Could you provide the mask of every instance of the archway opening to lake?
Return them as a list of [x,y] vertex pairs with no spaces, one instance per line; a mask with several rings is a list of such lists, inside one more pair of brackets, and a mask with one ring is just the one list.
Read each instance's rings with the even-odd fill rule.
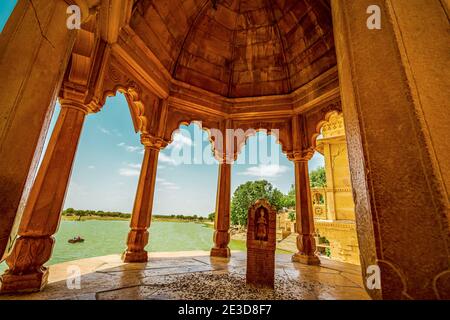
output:
[[[139,136],[135,131],[127,100],[124,94],[118,93],[113,97],[109,97],[100,112],[89,115],[86,119],[80,139],[64,203],[62,215],[57,233],[55,234],[56,242],[52,256],[48,263],[50,265],[57,263],[85,258],[122,253],[126,247],[126,239],[129,228],[129,220],[133,205],[143,154]],[[78,236],[85,241],[78,243],[69,243],[68,240]],[[52,121],[58,116],[58,107]],[[50,136],[53,127],[49,131]]]
[[151,224],[149,229],[150,239],[146,248],[148,252],[175,251],[189,251],[196,250],[209,251],[213,243],[213,229],[218,170],[218,162],[214,157],[209,132],[203,128],[201,122],[183,123],[172,135],[172,142],[159,153]]
[[[118,93],[113,97],[109,97],[100,112],[88,115],[84,123],[77,150],[58,228],[55,234],[55,243],[52,255],[46,265],[51,265],[63,262],[98,256],[121,253],[125,248],[130,216],[134,200],[139,173],[139,168],[143,158],[142,147],[139,141],[139,135],[135,132],[128,105],[125,95]],[[58,99],[55,105],[41,155],[40,164],[47,149],[52,134],[61,111],[61,106]],[[68,240],[79,237],[85,241],[69,244]],[[6,269],[6,264],[2,263],[0,270]]]

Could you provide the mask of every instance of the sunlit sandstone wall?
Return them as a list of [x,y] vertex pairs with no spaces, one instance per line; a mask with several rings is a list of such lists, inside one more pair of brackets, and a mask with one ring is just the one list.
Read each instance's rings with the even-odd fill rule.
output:
[[316,217],[315,222],[316,233],[330,241],[331,258],[337,260],[357,264],[359,264],[359,254],[355,223],[355,216],[354,205],[350,180],[350,175],[343,116],[335,114],[329,120],[322,128],[322,138],[318,139],[317,144],[317,151],[324,155],[327,186],[326,187],[326,220]]
[[323,237],[326,237],[330,242],[331,259],[345,262],[359,265],[360,264],[358,244],[356,230],[356,226],[354,222],[335,221],[315,220],[315,227],[316,233]]

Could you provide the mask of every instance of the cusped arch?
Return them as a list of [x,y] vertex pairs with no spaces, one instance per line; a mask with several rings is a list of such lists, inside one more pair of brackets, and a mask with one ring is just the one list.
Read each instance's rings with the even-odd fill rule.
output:
[[210,143],[212,152],[215,158],[218,160],[216,144],[217,140],[215,137],[214,130],[220,130],[207,125],[205,126],[203,121],[199,120],[185,119],[180,120],[176,121],[174,126],[168,127],[166,129],[166,136],[168,136],[167,143],[170,144],[174,141],[174,135],[181,131],[181,126],[189,126],[192,124],[198,126],[201,130],[206,132],[208,136],[208,140]]
[[343,115],[342,110],[338,109],[332,109],[326,112],[325,112],[323,117],[321,118],[323,119],[318,120],[315,126],[315,130],[310,137],[310,142],[313,150],[315,150],[317,145],[317,137],[321,135],[321,131],[323,126],[330,121],[330,118],[335,115],[339,116]]
[[148,120],[145,114],[145,106],[141,98],[141,91],[138,85],[131,81],[128,85],[119,84],[115,85],[112,89],[108,89],[104,91],[101,97],[99,104],[104,106],[108,97],[113,97],[117,95],[117,93],[122,93],[126,98],[132,120],[134,127],[136,133],[147,134],[147,128]]
[[[267,128],[263,127],[259,127],[255,129],[251,128],[250,128],[246,130],[245,131],[244,139],[240,141],[238,139],[238,142],[235,154],[235,161],[241,153],[243,148],[247,143],[248,139],[255,136],[260,132],[262,132],[266,133],[266,136],[271,136],[275,137],[275,144],[280,145],[282,153],[288,158],[289,158],[289,151],[287,150],[286,143],[284,143],[280,137],[281,136],[280,131],[280,129]],[[274,130],[278,130],[279,134]]]

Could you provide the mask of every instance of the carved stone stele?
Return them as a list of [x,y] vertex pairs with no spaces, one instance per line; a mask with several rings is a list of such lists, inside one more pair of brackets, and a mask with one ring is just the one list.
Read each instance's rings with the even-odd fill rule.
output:
[[276,210],[264,199],[259,199],[249,209],[248,213],[247,232],[247,260],[246,283],[254,286],[274,288],[275,264],[276,234]]

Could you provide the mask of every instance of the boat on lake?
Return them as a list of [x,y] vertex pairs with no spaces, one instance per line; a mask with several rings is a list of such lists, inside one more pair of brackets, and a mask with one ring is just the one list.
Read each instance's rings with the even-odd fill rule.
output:
[[84,239],[79,236],[68,240],[69,243],[80,243],[85,241]]

